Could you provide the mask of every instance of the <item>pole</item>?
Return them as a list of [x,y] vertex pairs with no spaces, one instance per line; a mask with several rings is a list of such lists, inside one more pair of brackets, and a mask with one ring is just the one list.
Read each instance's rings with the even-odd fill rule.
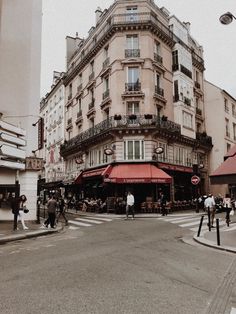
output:
[[208,225],[209,231],[211,231],[211,227],[210,214],[210,210],[209,205],[207,209],[208,215]]
[[220,246],[220,237],[219,222],[219,218],[217,218],[216,221],[217,235],[217,245]]
[[41,204],[39,197],[37,200],[37,218],[36,223],[39,224],[40,224],[40,202]]
[[196,204],[195,202],[196,210],[195,209],[196,213],[199,213],[198,200],[198,195],[197,190],[198,192],[198,187],[199,186],[195,185],[195,200]]
[[204,215],[202,215],[200,221],[198,232],[197,237],[201,236],[200,235],[201,230],[204,217]]

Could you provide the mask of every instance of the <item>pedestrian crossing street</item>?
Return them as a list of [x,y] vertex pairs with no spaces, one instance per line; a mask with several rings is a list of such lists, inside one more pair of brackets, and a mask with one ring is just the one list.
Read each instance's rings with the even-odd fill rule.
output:
[[[200,221],[202,215],[200,214],[188,214],[184,215],[180,214],[181,215],[176,215],[164,216],[156,219],[161,220],[170,223],[178,225],[178,226],[183,228],[187,228],[194,232],[197,232],[199,227]],[[202,226],[201,230],[203,231],[208,230],[208,225],[207,227],[208,219],[207,215],[204,215],[203,223]],[[225,220],[220,218],[219,222],[220,226],[220,228],[225,228],[226,224],[225,225]],[[228,229],[226,230],[233,230],[229,227],[227,227]]]
[[97,215],[95,216],[87,216],[87,215],[83,217],[77,217],[68,221],[68,229],[73,230],[77,230],[84,227],[90,227],[102,224],[103,223],[111,222],[113,219],[114,218],[109,218],[102,216]]

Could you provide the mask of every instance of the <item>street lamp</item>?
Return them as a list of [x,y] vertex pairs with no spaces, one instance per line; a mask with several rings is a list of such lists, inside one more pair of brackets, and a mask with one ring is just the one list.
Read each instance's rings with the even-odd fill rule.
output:
[[236,19],[236,18],[232,13],[228,12],[226,13],[222,15],[221,15],[219,19],[222,24],[226,25],[230,24],[233,20],[234,19]]

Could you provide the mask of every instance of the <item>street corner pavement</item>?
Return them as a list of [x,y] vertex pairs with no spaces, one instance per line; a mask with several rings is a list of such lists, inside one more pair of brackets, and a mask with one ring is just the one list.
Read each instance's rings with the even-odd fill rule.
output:
[[236,222],[234,222],[228,226],[226,224],[220,227],[219,232],[219,237],[217,240],[217,232],[216,228],[212,228],[211,231],[207,230],[201,232],[199,238],[196,233],[193,238],[195,241],[203,245],[216,249],[226,251],[233,253],[236,253],[236,244],[235,240],[236,236]]
[[0,224],[0,245],[8,242],[26,239],[29,238],[41,236],[50,234],[60,232],[63,228],[62,224],[58,224],[55,229],[51,228],[46,228],[42,229],[42,224],[39,224],[33,221],[27,221],[26,224],[28,228],[27,230],[23,230],[22,226],[20,222],[18,224],[18,230],[13,231],[13,222],[11,221],[1,221]]

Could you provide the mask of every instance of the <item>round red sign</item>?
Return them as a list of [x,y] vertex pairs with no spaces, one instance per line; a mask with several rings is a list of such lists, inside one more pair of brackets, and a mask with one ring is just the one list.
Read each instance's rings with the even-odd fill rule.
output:
[[194,174],[191,178],[191,182],[193,185],[197,185],[200,181],[200,177],[199,177],[195,175]]

